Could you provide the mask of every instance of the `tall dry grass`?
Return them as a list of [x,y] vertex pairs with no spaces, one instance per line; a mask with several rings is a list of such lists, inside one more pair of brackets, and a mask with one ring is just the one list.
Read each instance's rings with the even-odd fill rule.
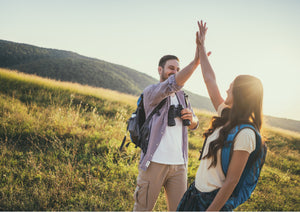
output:
[[[136,184],[136,178],[138,173],[139,151],[132,145],[120,152],[118,149],[125,132],[126,121],[135,108],[136,97],[125,95],[112,91],[69,83],[65,83],[1,69],[0,76],[0,210],[99,210],[103,211],[132,210],[133,204],[133,194]],[[264,133],[269,150],[259,183],[250,199],[236,210],[270,210],[274,211],[283,210],[300,210],[299,187],[300,175],[299,158],[299,146],[300,140],[298,134],[266,127]],[[190,184],[194,179],[199,163],[198,158],[203,142],[203,132],[208,126],[212,114],[197,111],[200,125],[196,131],[189,131],[189,149],[188,180]],[[167,210],[163,189],[154,210]]]

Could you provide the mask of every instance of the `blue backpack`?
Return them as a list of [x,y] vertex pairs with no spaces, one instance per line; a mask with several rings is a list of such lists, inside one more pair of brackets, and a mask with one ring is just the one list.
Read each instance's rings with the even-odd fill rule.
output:
[[[248,159],[247,163],[238,183],[233,192],[231,196],[228,200],[225,205],[230,205],[233,209],[237,207],[244,202],[249,199],[257,184],[261,171],[263,164],[264,164],[267,151],[267,147],[264,145],[260,145],[262,144],[261,137],[259,133],[252,125],[248,124],[241,124],[243,125],[238,125],[230,131],[225,142],[225,144],[221,151],[221,165],[224,174],[226,177],[233,149],[234,140],[238,133],[243,129],[248,128],[252,129],[255,133],[256,137],[256,148],[250,155]],[[206,139],[203,146],[201,153],[203,150],[206,143]],[[201,160],[202,157],[202,152],[201,154],[199,159]]]
[[261,171],[263,164],[264,164],[267,151],[267,147],[265,145],[261,145],[262,141],[261,140],[261,136],[253,126],[249,124],[244,124],[236,126],[234,129],[233,128],[227,137],[226,143],[221,152],[221,163],[223,172],[226,177],[230,161],[230,156],[233,149],[234,140],[239,131],[246,128],[252,129],[255,133],[256,137],[256,149],[251,153],[249,157],[245,168],[238,183],[233,192],[231,196],[226,203],[231,205],[235,208],[244,202],[249,199],[257,184]]

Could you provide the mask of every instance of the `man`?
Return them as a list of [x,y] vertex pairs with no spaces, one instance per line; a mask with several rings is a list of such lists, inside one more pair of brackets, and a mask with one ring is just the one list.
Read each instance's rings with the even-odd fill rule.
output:
[[[190,129],[196,129],[198,126],[198,119],[193,113],[190,104],[186,105],[187,101],[185,101],[184,92],[180,90],[200,63],[198,52],[196,51],[194,60],[182,70],[180,70],[179,59],[175,56],[171,55],[167,55],[161,58],[159,62],[158,72],[160,77],[160,83],[148,86],[144,91],[144,108],[147,117],[152,111],[164,98],[168,99],[159,112],[154,115],[150,123],[151,131],[148,148],[145,154],[141,153],[141,158],[139,166],[139,174],[137,180],[137,186],[134,195],[135,202],[133,211],[140,211],[145,210],[150,211],[153,209],[162,186],[164,186],[168,205],[168,210],[175,211],[181,199],[187,188],[187,180],[188,138],[187,127]],[[182,105],[181,117],[175,117],[175,126],[168,126],[168,114],[171,105],[175,106]],[[182,121],[187,119],[191,122],[189,126],[184,126]]]

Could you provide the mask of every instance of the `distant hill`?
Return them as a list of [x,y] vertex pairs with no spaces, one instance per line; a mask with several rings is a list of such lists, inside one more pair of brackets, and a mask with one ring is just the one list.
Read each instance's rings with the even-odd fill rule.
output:
[[[2,40],[0,40],[0,67],[17,70],[21,72],[27,73],[58,80],[80,83],[80,84],[106,88],[128,94],[139,95],[146,86],[159,82],[152,77],[140,72],[121,65],[111,63],[98,59],[86,57],[73,52],[46,48],[37,47],[32,45],[18,43]],[[290,130],[300,132],[300,121],[277,118],[269,116],[266,116],[266,123],[272,126]],[[198,95],[188,91],[185,92],[189,95],[189,99],[193,107],[209,111],[214,112],[214,109],[209,98]]]
[[289,130],[297,132],[300,132],[300,121],[294,120],[283,118],[279,118],[271,116],[264,116],[265,120],[265,123],[271,126],[275,127]]
[[92,86],[107,88],[131,94],[139,94],[145,86],[157,82],[157,80],[147,75],[129,68],[119,65],[110,63],[97,59],[87,57],[68,51],[58,50],[38,47],[30,45],[11,42],[8,41],[0,40],[0,67],[12,69],[31,74],[35,74],[39,76],[46,77],[58,80],[65,81],[75,82]]
[[[73,52],[46,48],[37,47],[32,45],[18,43],[2,40],[0,40],[0,67],[5,68],[14,69],[25,73],[34,74],[40,76],[63,81],[75,82],[92,86],[106,88],[129,94],[139,95],[145,87],[151,84],[158,83],[158,81],[152,77],[127,67],[111,63],[98,59],[86,57]],[[190,100],[193,106],[199,108],[210,111],[214,111],[212,104],[208,98],[187,91]]]

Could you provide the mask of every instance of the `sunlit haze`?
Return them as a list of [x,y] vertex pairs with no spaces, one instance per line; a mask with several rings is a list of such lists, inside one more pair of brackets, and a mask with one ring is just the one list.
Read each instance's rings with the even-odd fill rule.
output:
[[[72,51],[87,56],[126,66],[159,79],[157,68],[160,57],[166,54],[174,54],[180,58],[181,68],[191,62],[195,53],[195,35],[197,30],[197,20],[204,19],[207,23],[208,29],[206,41],[206,49],[212,52],[210,60],[216,74],[218,84],[224,98],[226,97],[226,90],[237,75],[242,74],[253,75],[261,79],[264,86],[264,114],[273,116],[300,120],[300,1],[294,0],[242,1],[212,1],[190,0],[186,1],[172,0],[154,0],[150,1],[134,0],[89,0],[85,1],[67,0],[62,1],[58,0],[45,1],[37,0],[0,0],[0,39],[50,48]],[[203,96],[208,96],[199,67],[185,86],[186,89]]]

